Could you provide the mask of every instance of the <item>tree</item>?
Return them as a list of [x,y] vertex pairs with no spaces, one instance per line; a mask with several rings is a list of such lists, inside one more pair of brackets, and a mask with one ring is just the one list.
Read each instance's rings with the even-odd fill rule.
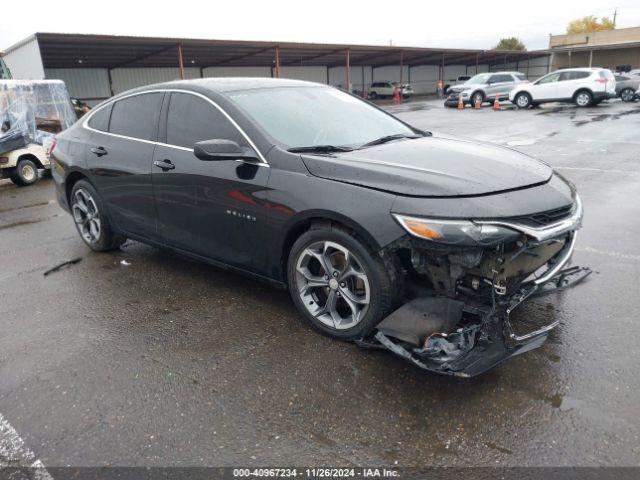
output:
[[499,50],[518,50],[522,51],[526,49],[525,45],[516,37],[508,37],[506,38],[502,38],[498,43],[494,49]]
[[615,24],[607,17],[602,17],[599,21],[596,17],[591,15],[592,16],[586,16],[582,18],[574,20],[567,25],[567,34],[583,33],[587,33],[604,30],[612,30],[615,28]]

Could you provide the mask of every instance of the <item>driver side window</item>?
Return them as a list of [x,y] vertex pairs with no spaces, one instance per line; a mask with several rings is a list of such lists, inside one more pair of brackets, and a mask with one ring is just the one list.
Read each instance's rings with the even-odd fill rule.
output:
[[550,83],[558,81],[558,80],[560,76],[560,72],[556,72],[548,75],[544,77],[537,82],[538,85],[543,84]]
[[167,120],[166,144],[190,148],[192,149],[197,142],[214,139],[223,139],[232,140],[242,146],[247,146],[247,142],[235,126],[213,105],[202,98],[189,94],[172,92],[170,97]]

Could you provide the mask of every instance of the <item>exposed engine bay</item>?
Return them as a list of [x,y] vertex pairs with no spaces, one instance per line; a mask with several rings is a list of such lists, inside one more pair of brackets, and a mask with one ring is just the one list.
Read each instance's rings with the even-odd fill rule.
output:
[[[558,322],[550,322],[524,332],[514,330],[510,316],[514,309],[528,298],[564,289],[585,279],[591,272],[589,268],[567,267],[573,251],[582,213],[579,203],[572,211],[572,216],[540,228],[531,228],[521,224],[510,224],[505,240],[493,239],[481,240],[488,245],[450,245],[424,240],[424,225],[418,226],[420,235],[409,236],[385,249],[382,257],[400,264],[403,304],[379,323],[372,337],[357,342],[362,346],[385,348],[424,369],[443,374],[465,377],[475,376],[509,358],[541,346]],[[430,229],[435,223],[429,222]]]

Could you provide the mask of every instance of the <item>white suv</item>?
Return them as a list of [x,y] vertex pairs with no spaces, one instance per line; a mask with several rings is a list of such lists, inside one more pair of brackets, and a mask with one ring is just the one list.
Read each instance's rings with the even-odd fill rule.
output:
[[[396,84],[395,82],[383,81],[379,82],[373,82],[370,87],[369,92],[369,99],[375,99],[387,97],[391,97],[394,95]],[[413,92],[411,85],[407,84],[403,84],[399,87],[404,98],[409,98]]]
[[509,100],[520,108],[526,108],[530,106],[548,102],[573,102],[579,107],[585,107],[599,104],[603,99],[615,98],[616,94],[615,90],[616,84],[614,76],[610,70],[599,68],[571,68],[554,71],[544,76],[532,83],[526,83],[520,84],[509,93]]

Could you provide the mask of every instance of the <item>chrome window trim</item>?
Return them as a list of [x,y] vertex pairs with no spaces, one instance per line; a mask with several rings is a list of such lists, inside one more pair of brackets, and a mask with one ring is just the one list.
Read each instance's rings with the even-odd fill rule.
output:
[[255,151],[260,159],[260,162],[252,162],[240,159],[236,161],[263,167],[269,167],[269,164],[254,143],[246,133],[228,113],[214,101],[200,93],[181,89],[154,89],[134,93],[109,100],[98,108],[90,112],[82,124],[83,128],[90,131],[115,137],[130,140],[187,151],[193,152],[192,148],[175,145],[112,133],[95,129],[89,126],[88,123],[95,114],[109,105],[121,100],[139,95],[155,93],[183,93],[193,95],[201,98],[208,102],[222,113],[238,131]]

